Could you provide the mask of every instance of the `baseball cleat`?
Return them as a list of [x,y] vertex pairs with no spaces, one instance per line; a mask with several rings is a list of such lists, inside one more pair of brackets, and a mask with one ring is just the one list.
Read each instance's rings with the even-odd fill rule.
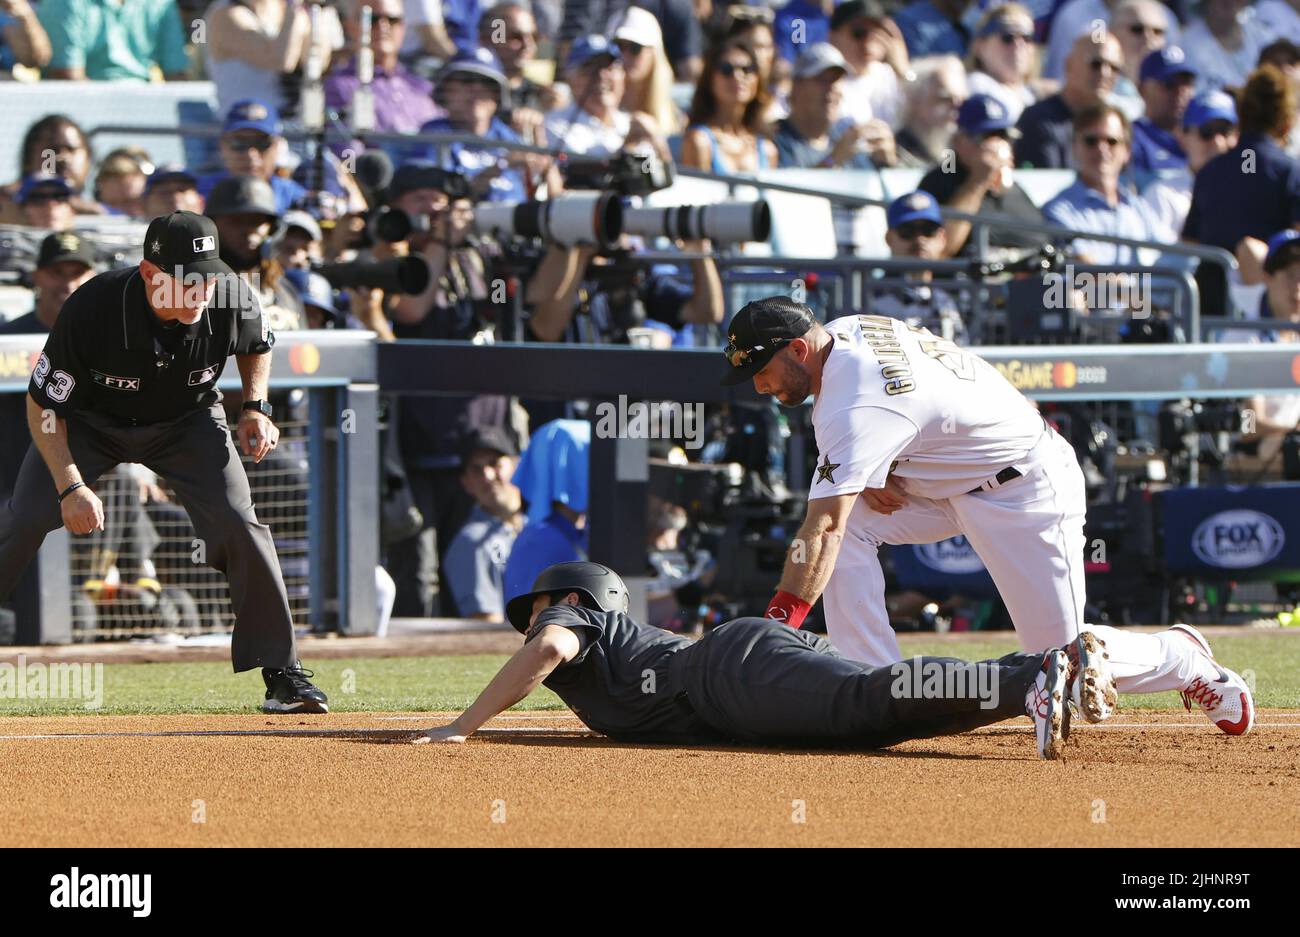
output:
[[269,713],[328,713],[327,695],[308,680],[315,673],[303,669],[299,661],[290,668],[282,670],[264,668],[262,672],[267,689],[261,711]]
[[1027,693],[1025,702],[1026,713],[1034,724],[1037,747],[1040,757],[1047,760],[1055,760],[1061,757],[1064,745],[1064,728],[1068,711],[1066,696],[1068,685],[1069,661],[1067,654],[1059,649],[1052,649],[1045,653],[1041,669]]
[[1109,655],[1102,640],[1094,632],[1082,631],[1066,650],[1070,663],[1070,699],[1077,711],[1090,723],[1098,723],[1112,715],[1118,703],[1118,692],[1108,664]]
[[1255,709],[1250,687],[1240,675],[1218,664],[1204,636],[1189,624],[1174,624],[1170,630],[1178,632],[1191,641],[1208,660],[1217,673],[1215,678],[1208,681],[1198,675],[1181,693],[1185,706],[1189,712],[1193,702],[1197,703],[1208,718],[1226,734],[1239,736],[1249,733],[1254,726]]

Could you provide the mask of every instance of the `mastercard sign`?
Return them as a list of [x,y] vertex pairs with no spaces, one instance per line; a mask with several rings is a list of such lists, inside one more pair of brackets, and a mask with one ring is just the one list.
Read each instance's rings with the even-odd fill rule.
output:
[[1066,361],[1055,364],[1052,373],[1052,383],[1055,388],[1069,388],[1075,386],[1077,379],[1077,369],[1073,362]]
[[291,368],[295,374],[302,374],[307,375],[314,374],[320,367],[320,351],[314,344],[303,344],[292,347],[289,351],[289,360]]

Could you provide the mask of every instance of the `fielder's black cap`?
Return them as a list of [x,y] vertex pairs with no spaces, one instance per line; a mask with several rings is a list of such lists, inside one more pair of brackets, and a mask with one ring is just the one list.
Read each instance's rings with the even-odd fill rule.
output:
[[205,203],[205,214],[212,219],[223,215],[248,213],[265,215],[273,219],[279,219],[274,192],[265,180],[252,176],[236,175],[224,178],[215,184]]
[[831,16],[830,29],[835,31],[860,18],[883,21],[889,17],[884,7],[878,0],[848,0],[834,8]]
[[728,329],[729,344],[723,349],[729,366],[721,381],[722,385],[736,385],[750,379],[768,363],[788,341],[804,336],[815,324],[815,318],[809,308],[784,296],[774,296],[747,303],[732,319]]
[[72,232],[61,232],[48,235],[41,243],[38,256],[37,269],[43,268],[65,261],[76,261],[93,268],[97,260],[94,246],[84,238]]
[[170,275],[183,277],[194,272],[203,275],[233,275],[229,266],[220,259],[218,235],[215,224],[209,217],[186,211],[178,211],[152,220],[147,229],[144,246],[144,257]]
[[514,457],[519,456],[519,450],[511,436],[504,428],[495,426],[485,426],[467,433],[462,437],[460,450],[463,462],[467,463],[475,451],[482,450],[493,451],[505,456]]
[[629,596],[626,584],[616,572],[601,564],[584,561],[571,561],[553,565],[542,571],[534,582],[532,591],[512,598],[507,603],[506,616],[513,627],[521,633],[527,634],[534,599],[538,594],[558,592],[578,592],[585,607],[608,612],[612,611],[626,614],[629,607]]

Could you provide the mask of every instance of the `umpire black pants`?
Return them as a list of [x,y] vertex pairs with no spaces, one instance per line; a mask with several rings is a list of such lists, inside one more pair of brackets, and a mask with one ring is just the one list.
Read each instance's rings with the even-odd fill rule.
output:
[[[256,519],[247,477],[230,432],[223,407],[219,403],[168,422],[138,426],[126,425],[94,413],[72,415],[67,421],[69,449],[86,483],[93,484],[105,471],[122,462],[142,463],[157,473],[172,488],[187,511],[206,552],[206,563],[227,575],[235,621],[232,642],[232,661],[236,673],[260,667],[286,668],[297,660],[292,620],[285,587],[270,530]],[[47,533],[63,525],[54,482],[35,445],[30,445],[10,499],[0,507],[0,599],[7,597],[37,552]]]
[[873,749],[911,739],[958,733],[1025,713],[1025,697],[1041,668],[1043,655],[1014,653],[995,661],[968,662],[952,658],[922,657],[875,668],[843,657],[823,638],[760,618],[743,618],[724,624],[678,655],[683,659],[677,676],[696,715],[723,736],[737,740],[794,747],[822,746]]

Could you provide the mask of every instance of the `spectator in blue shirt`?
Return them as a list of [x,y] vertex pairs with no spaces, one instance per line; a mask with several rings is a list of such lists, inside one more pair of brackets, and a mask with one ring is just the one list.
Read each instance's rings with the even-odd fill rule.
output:
[[[523,142],[517,133],[496,116],[499,110],[510,107],[508,82],[492,53],[481,47],[471,51],[458,53],[439,73],[436,80],[435,99],[448,115],[425,123],[420,129],[420,133],[469,133],[488,139],[511,143]],[[430,146],[421,156],[447,169],[459,172],[470,180],[476,200],[517,202],[528,199],[527,163],[522,155],[505,150],[483,148],[477,145],[456,142],[446,146]]]
[[585,420],[554,420],[538,428],[530,441],[513,478],[528,506],[528,521],[515,540],[504,574],[504,594],[515,595],[527,591],[538,574],[553,563],[585,559],[587,552],[588,475],[591,423]]
[[506,564],[524,520],[520,491],[512,481],[518,460],[518,450],[507,432],[499,427],[485,427],[467,437],[463,448],[461,483],[476,503],[469,518],[452,540],[443,561],[444,580],[449,584],[459,617],[499,622],[504,620],[503,584]]
[[1145,104],[1145,115],[1133,123],[1133,151],[1130,165],[1142,182],[1153,173],[1184,168],[1188,160],[1178,138],[1177,131],[1192,97],[1197,79],[1197,71],[1187,59],[1182,49],[1176,46],[1167,46],[1148,54],[1141,63],[1139,89]]
[[776,12],[773,31],[778,56],[791,64],[803,49],[810,45],[828,41],[830,33],[830,15],[835,4],[833,0],[792,0]]
[[[1246,237],[1260,243],[1280,230],[1300,225],[1300,163],[1284,151],[1285,143],[1296,121],[1297,95],[1283,73],[1271,66],[1263,66],[1249,77],[1238,104],[1240,138],[1236,147],[1210,160],[1198,173],[1193,188],[1192,201],[1182,234],[1184,240],[1217,246],[1236,253]],[[1245,258],[1241,270],[1246,273]]]
[[219,180],[232,176],[248,175],[265,180],[271,186],[277,214],[282,214],[303,200],[308,191],[301,185],[276,173],[277,164],[286,144],[278,111],[272,104],[255,99],[247,99],[235,103],[227,114],[219,144],[224,171],[199,179],[199,192],[206,199]]
[[[1050,222],[1083,233],[1095,233],[1155,242],[1159,240],[1160,226],[1148,204],[1121,186],[1120,175],[1130,156],[1131,128],[1123,113],[1111,105],[1102,104],[1080,111],[1074,122],[1075,161],[1078,168],[1077,180],[1044,206],[1043,213]],[[1101,265],[1140,264],[1149,265],[1150,260],[1139,255],[1134,247],[1083,238],[1073,242],[1075,256],[1082,262]]]
[[44,67],[50,59],[51,52],[49,39],[34,10],[27,0],[0,0],[0,69],[1,77],[8,77],[15,64],[38,68]]
[[960,57],[965,55],[971,38],[970,31],[962,19],[970,5],[970,0],[915,0],[893,15],[894,21],[901,31],[911,57],[915,58],[934,54],[954,54]]
[[443,20],[447,35],[461,53],[471,51],[478,47],[478,26],[481,15],[481,7],[480,0],[442,0]]

